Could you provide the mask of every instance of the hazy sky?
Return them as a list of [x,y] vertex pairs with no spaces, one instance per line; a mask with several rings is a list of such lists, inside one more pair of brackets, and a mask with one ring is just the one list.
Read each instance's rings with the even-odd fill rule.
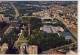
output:
[[1,1],[79,1],[77,0],[0,0]]

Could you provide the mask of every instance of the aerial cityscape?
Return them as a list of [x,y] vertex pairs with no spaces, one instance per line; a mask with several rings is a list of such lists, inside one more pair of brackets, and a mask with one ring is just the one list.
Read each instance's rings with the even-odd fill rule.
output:
[[77,37],[78,39],[77,32],[77,3],[79,2],[75,1],[0,1],[0,54],[64,54],[68,55],[72,54],[73,55],[77,55]]

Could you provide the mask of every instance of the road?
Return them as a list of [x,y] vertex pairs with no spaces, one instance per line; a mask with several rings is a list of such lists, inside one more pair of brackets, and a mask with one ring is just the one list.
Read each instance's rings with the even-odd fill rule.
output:
[[64,24],[64,20],[62,19],[56,18],[63,23],[68,31],[71,33],[73,42],[77,42],[77,38],[69,28]]
[[13,7],[16,14],[15,13],[15,18],[16,20],[19,15],[18,9],[17,9],[13,3],[14,2],[10,2],[11,6]]

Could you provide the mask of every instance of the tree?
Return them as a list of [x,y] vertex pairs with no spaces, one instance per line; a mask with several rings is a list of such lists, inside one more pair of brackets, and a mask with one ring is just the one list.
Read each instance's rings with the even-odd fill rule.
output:
[[33,18],[30,16],[26,16],[28,17],[23,17],[22,19],[24,24],[25,22],[28,26],[28,36],[32,35],[31,34],[31,25],[30,20]]
[[15,42],[14,46],[18,48],[19,47],[20,47],[22,43],[27,43],[27,41],[24,31],[23,33],[19,33],[19,37],[17,41]]
[[18,30],[14,29],[9,33],[4,35],[3,36],[2,40],[3,39],[2,41],[7,43],[11,43],[11,44],[15,42],[17,38],[17,34]]
[[30,36],[33,29],[37,29],[38,28],[42,25],[41,21],[42,20],[38,18],[33,16],[26,16],[22,18],[24,24],[25,23],[27,25],[28,29],[28,36]]
[[56,34],[50,33],[48,33],[44,34],[44,32],[40,32],[27,38],[29,44],[32,45],[38,45],[39,48],[43,50],[48,50],[48,49],[57,47],[65,44],[65,39],[62,35],[60,38],[56,32]]

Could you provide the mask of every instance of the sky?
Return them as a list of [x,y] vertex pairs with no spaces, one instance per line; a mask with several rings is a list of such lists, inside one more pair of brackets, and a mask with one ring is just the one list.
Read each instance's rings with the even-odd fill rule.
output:
[[0,0],[1,1],[79,1],[77,0]]

